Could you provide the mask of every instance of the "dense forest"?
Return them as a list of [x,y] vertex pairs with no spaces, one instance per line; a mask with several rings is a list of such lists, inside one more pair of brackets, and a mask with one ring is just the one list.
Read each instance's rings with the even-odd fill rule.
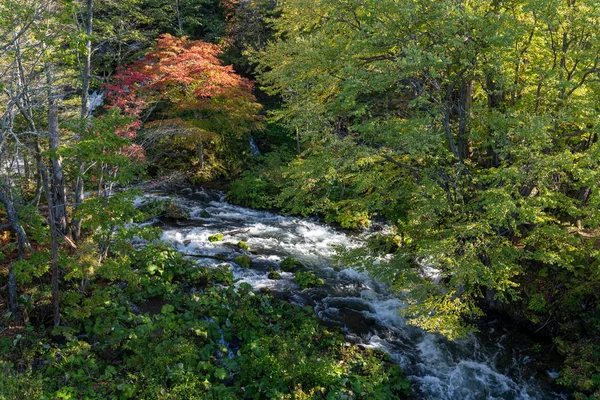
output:
[[[449,343],[467,340],[481,330],[481,322],[496,317],[538,341],[531,351],[559,361],[551,393],[527,398],[600,399],[600,8],[591,0],[1,0],[0,11],[0,399],[373,399],[430,398],[387,352],[348,340],[348,327],[326,324],[314,309],[239,281],[234,271],[250,268],[260,254],[242,240],[231,242],[236,258],[209,253],[219,266],[204,266],[196,257],[165,242],[160,223],[184,225],[195,219],[183,205],[168,196],[148,196],[147,188],[160,186],[164,193],[210,187],[226,191],[227,202],[262,212],[312,219],[361,243],[334,248],[336,268],[351,267],[383,285],[400,305],[395,311],[406,323]],[[265,272],[272,281],[287,277],[306,292],[325,283],[320,275],[289,255]],[[223,230],[202,240],[217,244],[248,230]],[[198,218],[210,219],[224,202],[203,209]],[[496,397],[485,389],[469,398],[517,398],[509,393]]]

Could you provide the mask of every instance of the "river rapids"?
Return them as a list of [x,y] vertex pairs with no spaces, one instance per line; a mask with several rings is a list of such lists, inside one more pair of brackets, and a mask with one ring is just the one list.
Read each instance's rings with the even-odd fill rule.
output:
[[[312,307],[319,318],[327,324],[340,326],[349,342],[386,351],[402,368],[411,381],[415,398],[436,400],[453,399],[507,399],[567,399],[566,395],[555,392],[556,371],[548,367],[541,368],[536,359],[535,342],[503,321],[489,319],[480,328],[480,333],[463,340],[449,341],[439,335],[408,325],[398,311],[405,305],[386,289],[385,285],[373,280],[365,273],[349,268],[332,268],[332,259],[337,245],[352,248],[360,245],[361,235],[335,229],[315,219],[291,217],[264,211],[258,211],[229,204],[222,193],[218,191],[188,188],[177,194],[148,193],[137,200],[139,205],[151,198],[170,198],[190,215],[184,220],[153,221],[163,229],[161,239],[183,253],[196,259],[202,264],[208,266],[224,264],[213,257],[231,260],[241,254],[250,254],[253,267],[245,270],[231,261],[235,278],[250,285],[257,290],[267,288],[276,296],[299,305]],[[272,280],[267,277],[269,271],[277,268],[287,255],[297,259],[325,281],[325,285],[303,290],[293,282],[294,273],[281,272],[282,280]],[[208,236],[229,231],[223,241],[211,243]],[[247,253],[236,245],[240,241],[248,242],[252,253]],[[201,255],[212,256],[204,259]]]

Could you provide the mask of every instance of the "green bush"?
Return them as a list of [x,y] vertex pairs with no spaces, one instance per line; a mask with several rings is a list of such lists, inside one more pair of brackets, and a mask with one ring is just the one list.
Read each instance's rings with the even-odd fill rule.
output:
[[317,277],[312,271],[308,271],[302,272],[296,272],[295,278],[295,282],[303,289],[309,288],[320,285],[324,285],[324,280]]
[[281,278],[281,276],[279,272],[275,271],[270,271],[268,274],[268,279],[276,280],[280,280]]
[[[62,299],[64,320],[70,324],[54,328],[51,339],[43,327],[30,326],[19,335],[0,340],[0,399],[148,399],[230,399],[249,398],[316,399],[328,398],[385,399],[400,398],[408,394],[408,381],[402,377],[400,369],[384,355],[348,345],[339,330],[324,328],[312,310],[278,300],[267,294],[255,294],[248,284],[232,287],[233,278],[227,265],[212,270],[199,267],[167,246],[150,245],[102,267],[102,274],[95,275],[87,292],[65,288]],[[203,290],[183,290],[182,282]]]
[[234,262],[243,268],[250,268],[252,263],[252,261],[250,257],[245,255],[241,255],[234,258]]
[[299,269],[303,267],[303,264],[299,261],[290,256],[287,256],[281,263],[281,269],[285,272],[294,272]]

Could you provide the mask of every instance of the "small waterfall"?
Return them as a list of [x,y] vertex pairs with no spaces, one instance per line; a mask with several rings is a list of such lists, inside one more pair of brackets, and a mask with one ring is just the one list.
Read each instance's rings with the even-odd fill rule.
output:
[[252,155],[257,156],[261,156],[262,154],[259,149],[254,140],[254,138],[250,138],[249,141],[249,143]]

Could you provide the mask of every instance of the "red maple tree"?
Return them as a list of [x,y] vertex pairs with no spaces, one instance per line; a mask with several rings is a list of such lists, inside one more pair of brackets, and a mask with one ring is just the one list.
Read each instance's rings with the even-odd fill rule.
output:
[[[118,133],[133,139],[142,125],[143,116],[160,104],[161,111],[160,116],[155,114],[153,120],[146,127],[154,125],[168,126],[184,135],[189,144],[198,148],[201,168],[203,163],[204,142],[218,140],[223,134],[224,129],[237,138],[258,126],[260,106],[253,95],[253,83],[237,74],[231,66],[222,65],[219,55],[222,51],[219,46],[201,41],[192,41],[185,37],[179,38],[166,34],[159,37],[156,46],[141,59],[119,70],[113,79],[114,83],[106,86],[107,96],[111,107],[117,107],[123,114],[135,117],[135,122]],[[218,118],[220,128],[215,125],[215,115],[226,116],[226,118]]]

